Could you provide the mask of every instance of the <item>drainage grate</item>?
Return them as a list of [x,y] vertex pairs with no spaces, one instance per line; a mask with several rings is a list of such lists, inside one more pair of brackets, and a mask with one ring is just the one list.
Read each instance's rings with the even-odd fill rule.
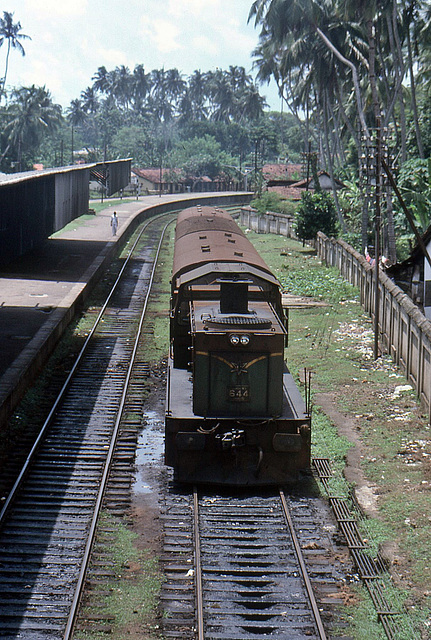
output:
[[[388,602],[384,594],[385,586],[383,576],[387,573],[382,560],[379,556],[375,559],[369,555],[369,548],[362,537],[358,527],[357,519],[353,516],[345,499],[331,495],[329,481],[332,475],[329,459],[325,458],[315,458],[312,463],[325,490],[341,531],[344,536],[360,577],[367,588],[376,610],[378,620],[382,623],[386,636],[390,640],[395,640],[400,632],[399,617],[402,612],[394,610]],[[416,637],[412,630],[412,640]]]

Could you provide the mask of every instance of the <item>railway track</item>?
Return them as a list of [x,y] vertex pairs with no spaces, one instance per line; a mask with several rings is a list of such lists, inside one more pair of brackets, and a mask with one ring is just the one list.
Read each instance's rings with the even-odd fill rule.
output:
[[324,640],[337,617],[335,613],[336,605],[341,602],[339,592],[343,577],[334,565],[331,544],[328,536],[322,535],[322,514],[318,515],[313,501],[305,497],[286,497],[282,490],[279,494],[200,495],[195,491],[193,496],[173,491],[168,500],[165,512],[165,564],[166,582],[161,596],[165,614],[164,638],[205,640],[246,640],[259,637]]
[[147,222],[131,250],[118,278],[84,345],[62,390],[54,405],[0,514],[0,638],[31,640],[71,638],[76,614],[90,556],[100,510],[106,498],[114,508],[123,509],[127,503],[138,428],[126,415],[132,414],[140,400],[143,373],[149,368],[139,354],[143,320],[164,231],[167,226],[166,219],[157,218]]

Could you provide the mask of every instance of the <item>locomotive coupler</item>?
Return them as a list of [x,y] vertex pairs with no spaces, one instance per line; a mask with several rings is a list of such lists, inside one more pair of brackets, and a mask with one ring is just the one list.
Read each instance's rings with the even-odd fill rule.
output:
[[233,429],[232,431],[221,434],[216,435],[215,438],[218,444],[222,450],[228,450],[240,447],[245,446],[246,443],[245,438],[245,430]]

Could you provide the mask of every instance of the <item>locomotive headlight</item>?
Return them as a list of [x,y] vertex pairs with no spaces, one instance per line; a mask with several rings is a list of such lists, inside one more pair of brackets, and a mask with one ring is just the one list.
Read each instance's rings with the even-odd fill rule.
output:
[[238,345],[240,342],[240,338],[239,336],[235,334],[231,334],[229,337],[229,339],[232,345]]
[[245,346],[248,345],[250,341],[250,337],[247,335],[243,335],[240,337],[240,341],[241,345]]

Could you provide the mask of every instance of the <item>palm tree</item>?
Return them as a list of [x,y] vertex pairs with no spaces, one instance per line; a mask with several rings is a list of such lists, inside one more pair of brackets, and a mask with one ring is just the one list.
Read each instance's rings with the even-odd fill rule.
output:
[[28,87],[22,87],[12,92],[12,100],[6,112],[8,122],[4,129],[7,140],[7,146],[0,159],[1,162],[11,149],[15,151],[20,166],[22,153],[27,150],[33,150],[37,148],[46,133],[53,133],[63,122],[61,106],[53,103],[50,93],[45,87],[38,87],[34,85]]
[[114,70],[113,77],[112,92],[118,103],[126,109],[132,97],[133,83],[133,79],[127,66],[122,65]]
[[183,78],[182,74],[175,68],[169,69],[166,73],[166,88],[172,102],[176,105],[183,95],[186,89],[187,84]]
[[[361,156],[360,137],[352,134],[355,129],[360,131],[368,146],[371,141],[370,127],[375,127],[382,119],[385,124],[395,117],[394,105],[398,102],[397,117],[403,120],[403,96],[400,88],[404,75],[404,67],[398,21],[396,0],[344,0],[329,2],[320,2],[316,0],[255,0],[250,11],[250,18],[255,17],[256,24],[262,24],[260,52],[267,52],[262,45],[272,40],[277,48],[279,85],[284,87],[286,78],[299,77],[294,101],[303,93],[302,107],[314,101],[318,129],[323,128],[325,137],[325,153],[330,173],[333,161],[331,148],[340,136],[340,132],[331,144],[329,124],[334,129],[339,128],[338,117],[347,126],[351,136],[358,146],[358,156]],[[394,240],[392,215],[388,208],[388,218],[389,258],[394,259]],[[364,205],[362,240],[366,243],[368,224],[367,210]],[[352,96],[355,97],[356,119],[351,110]],[[271,66],[265,60],[265,74]],[[401,125],[401,137],[404,129]]]
[[149,102],[149,107],[158,122],[167,122],[171,120],[173,116],[173,108],[169,98],[169,93],[167,79],[167,73],[164,68],[160,69],[155,69],[151,71],[152,90]]
[[139,113],[142,109],[145,101],[151,90],[151,75],[145,72],[144,66],[141,64],[137,64],[134,69],[132,79],[132,92],[134,109]]
[[11,49],[17,49],[24,57],[25,51],[20,41],[20,40],[29,39],[31,40],[30,36],[20,33],[22,27],[20,22],[14,23],[13,20],[13,13],[4,11],[3,16],[0,20],[0,48],[6,40],[7,42],[7,50],[4,75],[0,87],[0,97],[3,92],[6,82],[9,63],[9,58]]
[[242,111],[239,121],[243,119],[247,119],[252,121],[257,120],[262,117],[263,113],[264,107],[268,106],[265,100],[265,98],[260,95],[257,85],[253,83],[244,87],[239,93],[239,107]]
[[100,66],[95,74],[92,78],[93,82],[93,89],[102,93],[108,93],[111,87],[111,83],[110,72],[108,72],[105,66]]
[[208,92],[210,100],[210,119],[215,121],[228,123],[235,112],[236,104],[236,100],[235,93],[230,83],[226,72],[220,69],[216,69],[216,71],[211,71],[206,74],[206,80],[208,84]]
[[194,121],[194,104],[191,92],[188,87],[180,99],[178,104],[179,116],[178,121],[182,124],[188,123]]
[[71,101],[71,102],[67,112],[67,119],[73,127],[77,127],[84,123],[87,117],[87,114],[83,107],[83,102],[79,99],[75,99]]
[[95,114],[99,107],[99,102],[97,97],[96,90],[92,87],[88,87],[85,91],[81,92],[82,108],[85,113]]
[[204,74],[199,70],[195,70],[189,80],[189,97],[192,103],[192,108],[193,118],[196,120],[205,120],[207,116],[207,108],[205,106],[208,94],[208,88],[205,74]]
[[[365,119],[362,95],[357,66],[364,63],[360,56],[361,52],[359,48],[350,44],[349,29],[353,26],[342,20],[336,13],[334,3],[320,3],[314,0],[255,0],[250,10],[249,21],[254,15],[256,24],[263,24],[261,35],[264,39],[272,38],[279,46],[283,44],[290,35],[308,45],[304,50],[306,55],[307,48],[313,47],[317,36],[321,39],[325,46],[339,62],[350,70],[359,118],[362,130],[368,138],[368,126]],[[349,57],[353,57],[354,63]]]
[[226,73],[226,76],[233,90],[242,90],[251,83],[251,78],[246,72],[244,67],[240,66],[233,66],[231,65]]
[[403,21],[406,33],[408,65],[410,81],[412,110],[414,121],[417,146],[420,158],[425,158],[421,132],[419,124],[419,120],[416,93],[416,80],[414,72],[415,65],[412,40],[416,41],[416,36],[415,29],[420,17],[420,11],[422,3],[420,1],[412,0],[404,10],[403,15]]

